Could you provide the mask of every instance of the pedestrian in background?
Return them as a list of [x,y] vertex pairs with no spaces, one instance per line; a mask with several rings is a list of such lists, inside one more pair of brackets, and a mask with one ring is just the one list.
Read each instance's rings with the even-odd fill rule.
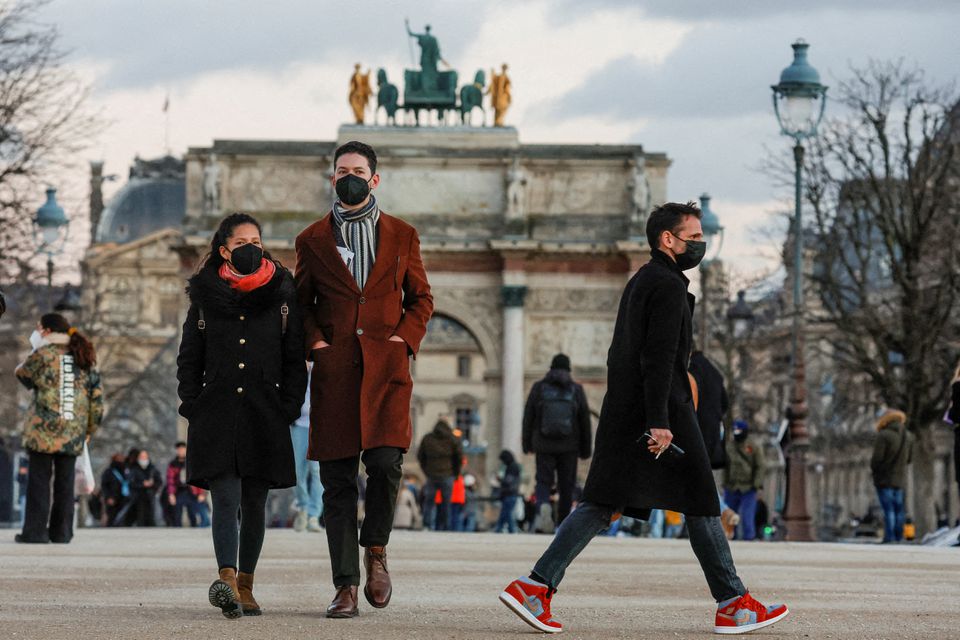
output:
[[291,438],[293,445],[297,482],[295,494],[297,511],[294,521],[294,531],[321,532],[320,517],[323,511],[323,488],[320,478],[318,461],[308,459],[310,416],[311,409],[309,383],[313,364],[308,361],[308,386],[299,416],[290,428]]
[[501,465],[498,474],[499,485],[498,496],[501,504],[500,513],[494,530],[498,533],[502,533],[505,527],[509,533],[517,533],[517,503],[520,498],[521,469],[514,456],[509,450],[502,450],[499,458]]
[[148,451],[140,450],[137,455],[136,465],[131,468],[130,473],[131,505],[131,515],[132,525],[143,527],[156,527],[155,508],[155,501],[160,492],[163,479],[161,473],[151,461]]
[[233,213],[222,220],[210,243],[210,251],[187,286],[190,305],[184,325],[177,363],[179,411],[188,421],[187,483],[210,491],[213,508],[212,534],[219,575],[208,591],[209,602],[229,618],[262,613],[253,593],[254,575],[264,540],[268,491],[297,485],[290,426],[300,414],[308,381],[303,350],[303,325],[291,273],[263,251],[260,222],[247,214]]
[[75,503],[75,468],[77,456],[82,454],[86,443],[97,430],[103,417],[102,387],[93,345],[59,313],[44,314],[30,337],[32,352],[15,370],[16,378],[34,393],[23,430],[22,445],[28,452],[27,498],[22,532],[15,537],[17,543],[68,543],[72,540]]
[[[951,385],[951,403],[947,413],[947,419],[953,424],[954,438],[954,456],[953,454],[955,479],[960,489],[960,363],[958,363],[954,373]],[[960,538],[958,538],[958,545],[960,545]]]
[[905,517],[904,506],[904,489],[907,473],[907,467],[911,460],[914,437],[906,428],[906,415],[902,411],[889,409],[877,421],[877,434],[871,459],[871,467],[873,480],[884,515],[884,528],[883,543],[901,542],[903,538]]
[[553,356],[549,370],[543,379],[534,384],[528,396],[523,417],[522,444],[524,453],[534,453],[536,462],[536,518],[534,530],[552,534],[555,526],[551,498],[554,485],[558,494],[556,524],[561,523],[570,513],[577,480],[577,460],[591,457],[592,435],[589,406],[583,387],[572,379],[570,358],[562,353]]
[[756,538],[755,523],[758,491],[762,489],[766,468],[762,444],[752,442],[748,423],[743,420],[735,420],[732,431],[733,437],[727,444],[727,455],[728,461],[724,476],[724,502],[740,516],[740,532],[735,538],[749,541]]
[[701,350],[694,350],[690,360],[689,371],[696,383],[698,394],[698,401],[696,405],[697,420],[701,430],[712,468],[716,469],[725,469],[728,459],[724,439],[723,419],[729,409],[729,402],[722,374]]
[[[423,513],[424,525],[429,529],[441,531],[450,530],[450,506],[454,481],[460,473],[463,455],[462,443],[454,436],[453,431],[445,416],[441,416],[431,432],[425,435],[421,441],[417,453],[417,457],[426,479],[423,488]],[[441,498],[438,506],[435,496],[439,491]]]
[[121,512],[126,513],[125,508],[130,498],[129,472],[125,463],[125,456],[121,453],[116,453],[111,458],[110,465],[102,472],[100,486],[104,507],[103,524],[108,527],[121,526],[124,522],[118,516]]
[[182,527],[183,512],[187,513],[189,523],[191,527],[202,526],[201,507],[200,503],[203,496],[203,492],[187,483],[186,459],[187,449],[187,442],[180,441],[175,444],[175,456],[168,465],[165,484],[166,501],[172,512],[172,527]]

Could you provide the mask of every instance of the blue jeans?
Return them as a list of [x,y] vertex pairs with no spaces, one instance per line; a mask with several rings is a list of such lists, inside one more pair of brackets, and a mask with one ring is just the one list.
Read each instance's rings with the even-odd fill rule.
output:
[[319,469],[319,462],[306,459],[309,442],[309,427],[291,426],[290,430],[294,453],[297,482],[295,494],[297,509],[302,510],[306,509],[308,517],[319,517],[323,510],[323,487],[320,480]]
[[884,535],[883,542],[902,541],[903,533],[905,517],[904,506],[904,489],[889,487],[877,487],[877,494],[884,513]]
[[[615,508],[582,501],[575,510],[560,525],[551,544],[535,565],[531,577],[556,590],[563,577],[566,569],[594,537],[609,526]],[[729,547],[718,517],[686,516],[691,545],[701,567],[714,599],[719,602],[743,595],[748,592],[737,575]]]
[[199,522],[198,505],[197,497],[187,488],[176,493],[176,504],[172,507],[173,517],[173,527],[182,527],[183,512],[186,510],[189,522],[191,527],[197,527]]
[[650,538],[664,538],[665,516],[663,510],[657,509],[652,510],[648,521],[650,526]]
[[517,533],[517,524],[515,516],[516,503],[519,498],[518,494],[510,496],[501,497],[501,510],[494,530],[498,533],[502,532],[504,527],[508,528],[509,533]]
[[740,491],[725,490],[724,495],[724,502],[739,515],[741,520],[736,537],[736,539],[749,540],[756,539],[755,522],[756,516],[757,494],[756,490]]
[[[432,530],[443,531],[451,531],[450,512],[450,503],[454,481],[454,477],[440,477],[436,478],[427,478],[423,490],[423,519],[425,527]],[[435,501],[437,490],[441,495],[441,502],[438,509]]]

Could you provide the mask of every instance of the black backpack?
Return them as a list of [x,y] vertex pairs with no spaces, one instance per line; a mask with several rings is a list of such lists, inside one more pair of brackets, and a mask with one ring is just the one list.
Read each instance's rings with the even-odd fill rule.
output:
[[576,422],[577,410],[576,393],[573,385],[566,389],[550,384],[544,384],[541,388],[540,411],[540,434],[547,439],[564,439],[573,435]]

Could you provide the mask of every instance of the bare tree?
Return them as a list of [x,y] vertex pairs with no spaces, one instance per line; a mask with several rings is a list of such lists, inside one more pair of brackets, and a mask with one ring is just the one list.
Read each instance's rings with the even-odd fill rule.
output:
[[66,53],[59,48],[57,28],[38,23],[39,12],[48,0],[0,0],[0,277],[5,281],[30,273],[35,243],[32,237],[31,218],[44,182],[71,168],[79,153],[99,128],[100,119],[86,108],[89,89],[66,65]]
[[931,86],[922,73],[901,63],[873,62],[862,68],[852,68],[850,78],[840,82],[833,97],[843,113],[825,124],[821,135],[810,144],[805,170],[805,198],[812,212],[807,230],[814,264],[811,282],[821,304],[810,313],[833,329],[825,334],[839,369],[868,381],[884,404],[905,410],[918,441],[914,456],[915,508],[919,530],[928,530],[935,525],[933,493],[935,445],[932,428],[943,413],[948,378],[957,357],[956,312],[960,281],[957,253],[960,205],[960,111],[955,90]]

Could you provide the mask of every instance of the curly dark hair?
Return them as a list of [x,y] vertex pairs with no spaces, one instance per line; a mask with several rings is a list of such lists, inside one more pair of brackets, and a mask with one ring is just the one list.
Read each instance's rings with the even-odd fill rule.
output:
[[371,175],[376,174],[378,159],[375,151],[370,145],[357,141],[348,141],[336,149],[334,156],[334,167],[337,160],[343,155],[350,153],[356,153],[366,158],[370,168]]

